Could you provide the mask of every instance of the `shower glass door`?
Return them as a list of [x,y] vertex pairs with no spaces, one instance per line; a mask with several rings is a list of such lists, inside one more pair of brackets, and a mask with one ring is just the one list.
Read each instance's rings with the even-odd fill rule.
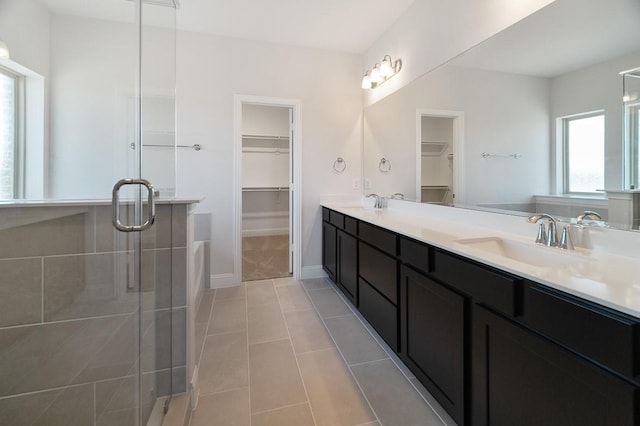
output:
[[[0,39],[8,46],[10,58],[0,57],[0,172],[3,188],[0,203],[0,425],[101,425],[136,426],[161,424],[171,394],[185,390],[185,348],[176,331],[184,328],[184,294],[175,289],[176,264],[184,266],[185,248],[175,249],[176,240],[184,239],[173,226],[185,217],[183,210],[163,200],[175,195],[175,4],[170,0],[0,0]],[[143,232],[119,232],[112,226],[112,186],[122,178],[151,180],[157,190],[155,223]],[[119,220],[126,225],[143,224],[150,208],[146,188],[129,184],[119,192]]]

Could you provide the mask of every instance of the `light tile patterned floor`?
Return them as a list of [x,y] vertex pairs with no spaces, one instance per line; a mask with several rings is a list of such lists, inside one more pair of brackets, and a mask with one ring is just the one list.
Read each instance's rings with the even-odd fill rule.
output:
[[203,297],[196,316],[196,348],[202,348],[199,365],[201,392],[198,407],[192,414],[190,426],[223,426],[227,425],[278,426],[456,425],[451,419],[354,308],[327,279],[299,281],[290,278],[246,282],[238,287],[207,291]]

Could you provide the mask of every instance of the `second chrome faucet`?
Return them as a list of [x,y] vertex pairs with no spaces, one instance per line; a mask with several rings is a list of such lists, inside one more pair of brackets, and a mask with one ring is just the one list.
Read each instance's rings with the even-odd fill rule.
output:
[[528,220],[531,223],[537,223],[542,219],[548,220],[548,229],[545,229],[544,223],[539,224],[537,236],[535,243],[542,244],[552,247],[558,247],[567,250],[575,250],[570,235],[570,225],[565,225],[563,228],[560,240],[558,243],[557,230],[557,222],[551,215],[544,213],[538,213],[529,217]]

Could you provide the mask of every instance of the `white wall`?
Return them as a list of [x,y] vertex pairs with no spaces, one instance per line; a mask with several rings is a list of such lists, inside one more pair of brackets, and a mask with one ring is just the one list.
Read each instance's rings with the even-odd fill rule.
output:
[[[137,176],[139,172],[135,153],[129,145],[137,141],[135,103],[136,93],[142,91],[144,109],[156,95],[170,99],[174,94],[174,58],[171,47],[175,36],[171,31],[145,27],[143,31],[142,85],[138,88],[138,25],[53,14],[51,18],[51,49],[57,53],[51,57],[51,95],[50,170],[49,177],[51,197],[60,199],[89,198],[110,198],[112,185],[120,178]],[[147,150],[146,154],[170,166],[174,164],[175,152],[169,149],[162,152]],[[173,127],[158,128],[157,123],[150,123],[145,115],[142,128],[165,130]],[[161,185],[171,187],[171,179]]]
[[34,0],[0,0],[0,39],[6,42],[10,51],[11,59],[32,70],[44,76],[49,76],[49,12]]
[[244,104],[242,110],[242,131],[244,135],[279,136],[289,137],[289,109],[285,107],[277,107],[262,105],[248,104]]
[[364,54],[363,58],[361,76],[376,63],[381,61],[385,54],[390,54],[394,60],[400,57],[403,61],[403,68],[399,74],[378,88],[364,92],[364,105],[370,105],[411,82],[428,71],[454,57],[550,3],[555,0],[487,0],[483,1],[467,0],[417,0]]
[[640,66],[640,51],[553,78],[551,82],[552,91],[551,104],[552,134],[555,140],[557,132],[555,118],[599,110],[604,110],[605,118],[605,189],[623,189],[624,172],[623,116],[622,89],[622,77],[619,72]]
[[[180,151],[178,161],[178,183],[179,195],[205,197],[196,211],[212,213],[212,276],[218,277],[233,273],[234,262],[233,253],[234,240],[232,227],[233,125],[233,98],[235,94],[241,94],[296,99],[301,100],[302,186],[302,268],[321,265],[321,224],[319,199],[322,194],[350,192],[352,179],[360,177],[361,121],[360,56],[310,49],[298,48],[192,33],[178,32],[178,131],[180,144],[202,144],[204,148],[201,152]],[[332,164],[339,155],[348,163],[347,171],[342,176],[332,173]],[[352,190],[353,194],[359,194],[361,190]]]

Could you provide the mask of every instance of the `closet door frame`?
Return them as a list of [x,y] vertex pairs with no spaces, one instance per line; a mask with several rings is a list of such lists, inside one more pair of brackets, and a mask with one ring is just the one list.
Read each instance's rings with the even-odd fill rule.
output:
[[233,177],[233,222],[234,244],[234,262],[233,283],[242,283],[242,105],[247,104],[289,108],[291,112],[290,117],[292,121],[290,125],[290,169],[289,173],[290,185],[289,193],[290,199],[290,235],[292,258],[291,266],[294,279],[298,280],[302,279],[301,242],[301,204],[302,196],[301,192],[302,184],[301,168],[302,156],[301,131],[300,127],[301,105],[300,100],[294,99],[256,96],[250,95],[234,95],[234,154]]

